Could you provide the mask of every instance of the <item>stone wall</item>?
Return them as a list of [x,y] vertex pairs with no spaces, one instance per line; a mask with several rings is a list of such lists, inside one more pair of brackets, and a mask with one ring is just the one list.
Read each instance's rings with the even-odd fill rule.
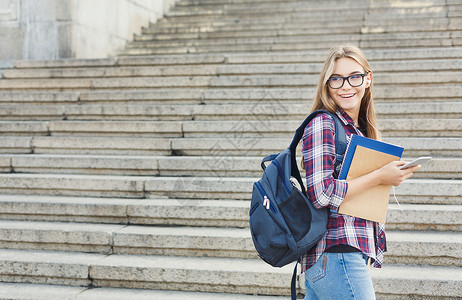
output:
[[175,0],[0,0],[0,34],[2,38],[0,45],[0,60],[5,61],[23,59],[39,60],[65,58],[101,58],[115,55],[117,51],[123,48],[126,42],[132,40],[133,34],[140,33],[141,28],[155,22],[174,4]]

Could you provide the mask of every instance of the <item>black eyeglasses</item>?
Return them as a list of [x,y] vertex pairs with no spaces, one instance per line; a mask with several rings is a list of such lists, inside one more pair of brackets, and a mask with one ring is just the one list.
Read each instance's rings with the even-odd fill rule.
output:
[[346,77],[336,76],[332,76],[328,79],[328,83],[331,88],[333,89],[337,89],[342,88],[346,79],[350,85],[350,86],[355,87],[361,86],[364,82],[364,77],[369,73],[367,72],[366,72],[362,74],[354,74]]

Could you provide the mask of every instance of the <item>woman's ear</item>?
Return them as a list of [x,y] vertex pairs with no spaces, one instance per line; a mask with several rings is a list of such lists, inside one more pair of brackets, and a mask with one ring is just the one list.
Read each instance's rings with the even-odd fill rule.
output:
[[372,71],[369,71],[365,78],[366,84],[366,88],[369,88],[371,86],[372,82],[373,74],[372,76]]

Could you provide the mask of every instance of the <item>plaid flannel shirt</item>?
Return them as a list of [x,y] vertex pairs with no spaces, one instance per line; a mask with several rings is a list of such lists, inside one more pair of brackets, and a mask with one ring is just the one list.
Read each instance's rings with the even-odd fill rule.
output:
[[[302,150],[306,170],[307,188],[307,195],[317,209],[328,207],[336,211],[345,197],[348,187],[347,181],[334,179],[335,143],[335,127],[333,118],[326,114],[318,114],[305,129],[302,140],[303,146]],[[340,244],[349,245],[358,249],[373,260],[373,267],[381,268],[383,261],[383,256],[386,251],[385,224],[370,221],[330,211],[329,215],[327,232],[317,245],[301,258],[302,272],[313,266],[325,250]],[[348,140],[352,134],[364,135],[356,127],[355,123],[348,114],[342,111],[336,111],[344,126]]]

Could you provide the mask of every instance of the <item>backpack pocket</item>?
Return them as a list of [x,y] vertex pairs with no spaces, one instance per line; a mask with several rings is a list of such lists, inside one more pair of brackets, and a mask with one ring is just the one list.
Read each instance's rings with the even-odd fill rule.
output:
[[287,224],[294,237],[295,241],[300,241],[309,231],[312,217],[310,208],[307,202],[307,198],[303,195],[301,191],[294,187],[291,194],[285,201],[278,205],[279,209],[285,220],[290,220]]
[[276,207],[272,204],[267,206],[263,205],[264,196],[255,184],[253,192],[253,198],[258,198],[258,201],[252,201],[252,206],[250,210],[250,229],[255,248],[263,260],[272,265],[276,265],[289,249],[286,238],[286,234],[276,220],[279,214]]

